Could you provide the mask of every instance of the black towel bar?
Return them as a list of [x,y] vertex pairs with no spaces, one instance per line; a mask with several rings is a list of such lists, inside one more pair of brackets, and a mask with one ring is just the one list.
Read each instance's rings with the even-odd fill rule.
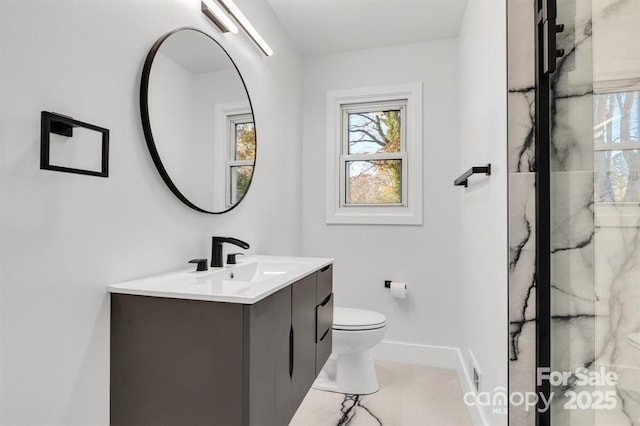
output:
[[488,176],[491,175],[491,165],[490,163],[485,166],[475,166],[471,168],[464,173],[454,181],[454,186],[461,186],[468,187],[468,179],[471,175],[476,174],[484,174]]

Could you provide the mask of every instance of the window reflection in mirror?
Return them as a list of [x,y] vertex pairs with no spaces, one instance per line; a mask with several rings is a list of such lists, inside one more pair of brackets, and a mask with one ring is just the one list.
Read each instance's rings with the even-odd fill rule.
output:
[[629,91],[625,92],[603,93],[594,95],[594,140],[596,183],[596,201],[601,203],[640,202],[640,147],[639,134],[640,112],[640,91]]
[[230,141],[229,158],[226,164],[226,175],[229,183],[227,186],[227,193],[228,207],[236,204],[245,195],[251,180],[256,149],[255,127],[252,114],[250,114],[228,116]]

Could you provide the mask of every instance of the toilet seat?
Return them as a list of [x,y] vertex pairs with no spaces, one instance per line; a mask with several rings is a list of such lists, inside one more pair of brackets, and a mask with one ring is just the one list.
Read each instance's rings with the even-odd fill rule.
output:
[[640,349],[640,333],[632,333],[627,335],[627,338],[631,346],[633,346],[636,348]]
[[335,307],[333,314],[334,316],[332,329],[334,330],[353,331],[378,329],[386,326],[386,318],[383,314],[376,312],[367,310],[350,308],[343,308]]

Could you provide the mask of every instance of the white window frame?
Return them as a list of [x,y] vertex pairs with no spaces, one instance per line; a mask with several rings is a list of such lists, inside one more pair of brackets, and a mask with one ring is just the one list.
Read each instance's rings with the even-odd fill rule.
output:
[[[401,203],[393,204],[378,204],[375,206],[406,206],[408,174],[406,165],[407,163],[406,140],[406,117],[407,103],[405,99],[382,102],[370,102],[359,104],[349,104],[341,105],[342,113],[341,125],[342,129],[342,139],[339,171],[340,175],[340,207],[345,207],[364,206],[371,207],[371,204],[361,204],[347,203],[348,187],[347,183],[346,168],[348,162],[357,161],[394,160],[400,160],[402,165],[401,186]],[[361,112],[380,111],[383,110],[400,110],[400,138],[400,152],[390,153],[362,154],[349,154],[349,148],[348,144],[349,136],[349,125],[348,127],[349,114]]]
[[[326,166],[326,210],[325,219],[327,224],[377,224],[400,225],[422,225],[423,184],[422,171],[423,158],[422,153],[423,136],[422,129],[422,83],[409,84],[327,91]],[[376,154],[382,159],[402,159],[402,173],[403,191],[401,204],[364,205],[345,204],[346,178],[346,161],[357,160],[361,155],[347,155],[346,141],[348,124],[344,122],[345,114],[350,110],[362,110],[363,104],[368,104],[367,109],[375,110],[376,103],[401,102],[406,105],[401,126],[401,153]],[[369,160],[373,158],[371,154],[361,156]]]

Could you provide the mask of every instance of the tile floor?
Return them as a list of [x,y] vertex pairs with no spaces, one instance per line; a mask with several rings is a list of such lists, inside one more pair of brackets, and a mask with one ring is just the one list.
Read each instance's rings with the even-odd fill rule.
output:
[[464,426],[472,424],[467,408],[463,401],[463,392],[459,383],[456,371],[409,364],[379,360],[375,362],[380,388],[377,393],[363,396],[338,394],[311,389],[291,422],[289,426],[340,426],[344,425],[357,426],[381,425],[390,426],[421,426],[426,425],[449,426]]

